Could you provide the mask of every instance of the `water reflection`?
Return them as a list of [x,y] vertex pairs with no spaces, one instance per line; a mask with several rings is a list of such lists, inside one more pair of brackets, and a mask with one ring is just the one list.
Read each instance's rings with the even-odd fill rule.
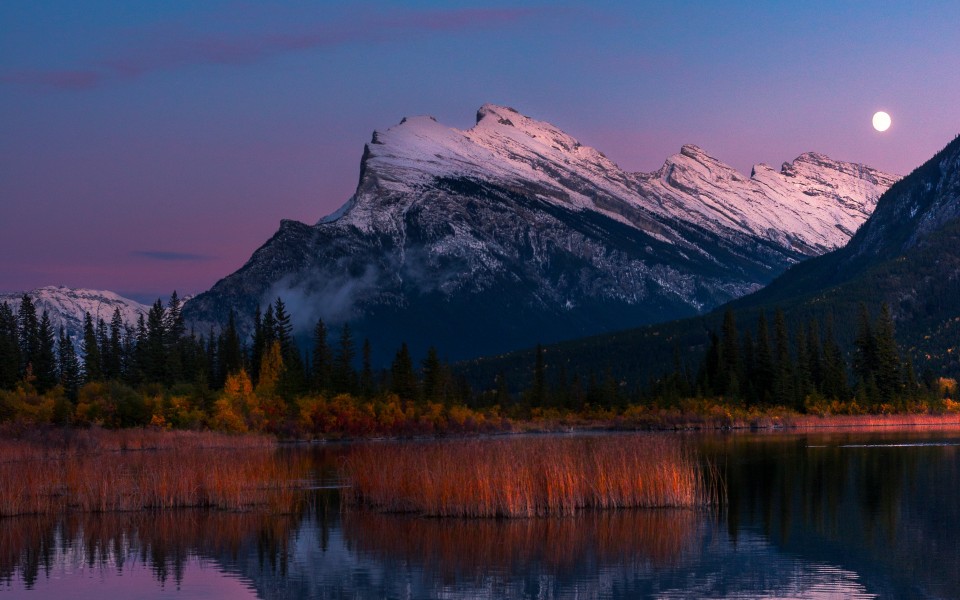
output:
[[[297,511],[287,516],[199,511],[13,518],[0,521],[0,593],[30,598],[127,596],[133,590],[146,597],[389,598],[863,598],[958,597],[960,506],[955,500],[960,489],[959,438],[934,434],[878,436],[844,434],[824,436],[735,436],[706,438],[702,445],[724,472],[730,493],[729,504],[720,512],[681,510],[594,511],[563,518],[504,520],[433,519],[381,514],[341,506],[335,490],[314,490],[306,494]],[[320,483],[330,483],[329,454],[315,457],[325,474]]]
[[922,431],[911,433],[862,434],[852,433],[776,436],[732,436],[715,443],[714,450],[723,457],[729,492],[727,530],[734,541],[743,530],[756,529],[780,550],[807,560],[828,560],[859,573],[873,591],[887,597],[960,597],[960,570],[943,567],[960,562],[960,504],[955,500],[960,492],[960,465],[957,434]]

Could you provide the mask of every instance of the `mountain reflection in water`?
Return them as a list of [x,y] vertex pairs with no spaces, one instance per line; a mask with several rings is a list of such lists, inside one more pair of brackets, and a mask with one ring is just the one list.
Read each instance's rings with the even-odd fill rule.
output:
[[[704,437],[701,448],[724,471],[730,500],[722,510],[634,510],[584,511],[572,517],[519,519],[435,519],[383,514],[341,506],[335,490],[310,490],[295,513],[287,516],[199,511],[10,518],[0,521],[0,593],[25,598],[123,596],[135,588],[139,597],[382,598],[865,598],[958,597],[960,588],[958,536],[960,529],[960,471],[955,434],[744,435]],[[317,464],[330,464],[327,454]]]

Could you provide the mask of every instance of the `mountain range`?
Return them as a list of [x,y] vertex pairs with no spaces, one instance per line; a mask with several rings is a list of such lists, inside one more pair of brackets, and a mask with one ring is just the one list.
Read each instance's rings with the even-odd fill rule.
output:
[[[879,200],[873,213],[844,247],[795,265],[763,289],[734,301],[717,310],[698,317],[575,340],[545,348],[552,366],[567,365],[573,371],[601,373],[605,370],[621,381],[643,382],[671,370],[676,356],[694,368],[704,355],[710,332],[719,332],[727,308],[733,312],[736,322],[749,329],[763,310],[769,318],[779,308],[793,331],[815,318],[821,323],[832,321],[840,348],[849,348],[857,331],[861,303],[875,316],[886,303],[895,322],[897,342],[918,373],[928,372],[933,376],[960,376],[960,137],[956,138],[937,154],[894,185]],[[517,385],[529,380],[534,351],[529,349],[464,363],[460,369],[479,387],[488,387],[500,372]]]
[[[75,288],[60,286],[47,286],[25,292],[34,304],[39,315],[46,311],[56,334],[62,326],[68,335],[76,339],[82,338],[85,314],[90,312],[95,324],[99,318],[109,323],[116,309],[120,310],[124,322],[133,325],[141,314],[146,315],[149,307],[110,291]],[[0,303],[6,302],[14,312],[18,312],[24,293],[0,293]]]
[[184,305],[184,316],[201,330],[224,323],[232,310],[246,328],[256,308],[282,296],[299,332],[309,332],[318,317],[335,327],[349,322],[356,336],[373,340],[376,360],[382,364],[404,340],[419,354],[432,344],[453,360],[694,315],[761,288],[790,266],[843,245],[872,212],[879,196],[898,178],[863,165],[837,161],[817,153],[805,153],[777,170],[758,164],[748,178],[697,147],[686,145],[653,173],[630,173],[554,126],[501,106],[483,105],[472,128],[461,130],[440,124],[431,117],[412,117],[385,131],[377,131],[364,149],[357,191],[341,208],[313,225],[284,220],[276,234],[256,250],[245,265]]

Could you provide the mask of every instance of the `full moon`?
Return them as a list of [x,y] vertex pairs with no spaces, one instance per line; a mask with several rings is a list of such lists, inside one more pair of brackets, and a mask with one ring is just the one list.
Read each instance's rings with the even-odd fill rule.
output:
[[877,131],[882,132],[886,131],[891,126],[891,118],[889,114],[883,111],[878,111],[873,115],[872,122],[873,126]]

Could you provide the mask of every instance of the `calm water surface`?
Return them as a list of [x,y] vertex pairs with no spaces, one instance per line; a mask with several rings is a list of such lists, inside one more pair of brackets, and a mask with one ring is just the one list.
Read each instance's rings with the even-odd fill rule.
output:
[[[35,517],[0,520],[0,596],[31,598],[833,598],[960,598],[960,432],[915,431],[906,433],[742,434],[691,439],[720,467],[728,486],[729,504],[720,511],[648,510],[589,512],[575,517],[514,520],[453,520],[377,514],[342,507],[334,489],[308,491],[301,513],[282,517],[193,511],[159,514],[74,515],[65,518]],[[305,450],[315,457],[320,485],[336,484],[332,468],[343,445]]]

